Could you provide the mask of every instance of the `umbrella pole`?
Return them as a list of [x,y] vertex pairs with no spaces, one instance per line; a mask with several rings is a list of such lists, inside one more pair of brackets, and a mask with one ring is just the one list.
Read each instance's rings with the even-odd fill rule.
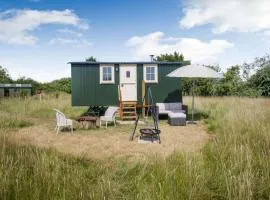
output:
[[195,84],[195,80],[193,80],[192,87],[192,121],[188,123],[191,124],[196,124],[196,122],[194,122],[194,92]]
[[195,80],[193,80],[192,93],[192,125],[194,122],[194,92]]

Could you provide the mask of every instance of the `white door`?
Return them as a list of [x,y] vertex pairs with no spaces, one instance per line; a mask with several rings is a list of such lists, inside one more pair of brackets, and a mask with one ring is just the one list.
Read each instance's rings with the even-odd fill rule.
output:
[[136,65],[120,65],[120,86],[122,98],[122,101],[137,101],[137,70]]

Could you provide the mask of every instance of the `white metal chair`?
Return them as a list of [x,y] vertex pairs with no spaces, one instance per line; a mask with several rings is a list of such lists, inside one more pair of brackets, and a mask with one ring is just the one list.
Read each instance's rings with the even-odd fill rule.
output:
[[116,121],[115,116],[118,111],[119,108],[115,106],[109,106],[104,115],[105,116],[101,116],[100,119],[100,127],[102,126],[102,122],[105,122],[106,126],[107,129],[107,123],[109,122],[113,122],[115,127],[116,125]]
[[60,111],[56,109],[52,109],[55,111],[56,117],[56,126],[55,130],[57,130],[57,135],[61,127],[69,127],[71,129],[71,133],[73,133],[73,124],[71,119],[67,119],[64,114]]

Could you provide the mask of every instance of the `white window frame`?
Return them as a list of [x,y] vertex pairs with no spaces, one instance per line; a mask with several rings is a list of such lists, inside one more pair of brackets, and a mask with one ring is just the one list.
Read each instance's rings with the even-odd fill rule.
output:
[[[100,65],[99,69],[100,73],[100,84],[114,84],[115,82],[115,72],[114,65]],[[112,76],[112,80],[103,80],[103,69],[106,67],[111,67]]]
[[[143,65],[143,75],[145,83],[158,83],[158,66],[156,65],[150,64],[147,64]],[[146,72],[146,68],[149,67],[154,67],[154,74],[155,72],[154,76],[154,80],[147,80]]]

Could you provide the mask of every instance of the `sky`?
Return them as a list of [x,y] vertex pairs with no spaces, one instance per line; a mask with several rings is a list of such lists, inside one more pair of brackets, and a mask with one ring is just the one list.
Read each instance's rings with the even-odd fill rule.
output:
[[150,61],[149,54],[157,55],[176,51],[182,53],[184,57],[194,63],[219,65],[224,72],[228,67],[245,62],[251,62],[255,57],[262,56],[269,52],[270,42],[270,0],[229,0],[225,1],[209,0],[118,0],[111,1],[104,0],[0,0],[0,65],[6,68],[14,79],[24,76],[29,77],[41,82],[45,82],[64,77],[70,77],[70,61],[84,61],[86,57],[94,56],[99,61]]

